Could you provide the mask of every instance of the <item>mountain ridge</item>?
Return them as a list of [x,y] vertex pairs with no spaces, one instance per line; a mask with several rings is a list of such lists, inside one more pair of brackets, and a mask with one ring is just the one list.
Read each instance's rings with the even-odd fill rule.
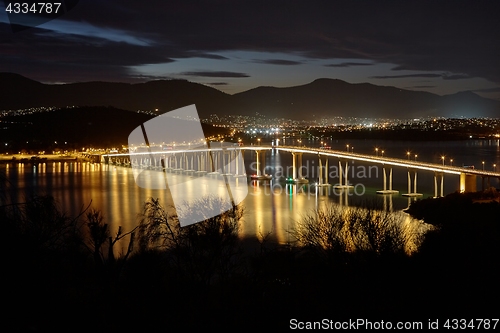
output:
[[288,87],[261,86],[231,95],[209,86],[185,80],[156,80],[140,83],[129,83],[96,81],[61,84],[45,84],[14,73],[0,73],[0,110],[7,110],[46,106],[64,107],[69,106],[109,106],[130,111],[158,109],[161,114],[187,105],[195,104],[200,116],[204,118],[212,114],[225,115],[255,115],[256,113],[270,117],[301,119],[314,115],[318,117],[359,117],[382,118],[415,118],[427,116],[458,117],[498,117],[500,109],[500,102],[482,97],[470,91],[441,96],[428,92],[407,90],[391,86],[381,86],[368,83],[349,83],[340,79],[319,78],[306,84]]

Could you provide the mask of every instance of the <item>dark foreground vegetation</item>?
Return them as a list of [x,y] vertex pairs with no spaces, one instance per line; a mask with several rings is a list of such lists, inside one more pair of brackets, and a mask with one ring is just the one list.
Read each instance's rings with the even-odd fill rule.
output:
[[[291,246],[276,246],[262,238],[255,248],[246,246],[251,240],[238,239],[238,227],[243,211],[241,206],[203,222],[181,228],[153,198],[146,202],[137,229],[112,233],[99,212],[88,209],[76,218],[61,213],[52,197],[35,197],[25,203],[1,207],[2,301],[4,308],[0,326],[4,332],[150,332],[205,331],[222,328],[238,331],[288,330],[290,318],[308,322],[327,318],[337,321],[360,318],[389,321],[417,320],[426,322],[439,318],[498,318],[500,233],[500,208],[498,203],[474,203],[457,195],[429,202],[427,208],[419,207],[419,212],[434,225],[420,240],[419,250],[409,253],[405,248],[409,231],[393,223],[391,215],[370,210],[353,210],[347,215],[334,208],[312,214],[298,223],[292,233],[297,242]],[[112,253],[119,243],[125,249],[119,256]],[[211,202],[200,201],[194,211]]]

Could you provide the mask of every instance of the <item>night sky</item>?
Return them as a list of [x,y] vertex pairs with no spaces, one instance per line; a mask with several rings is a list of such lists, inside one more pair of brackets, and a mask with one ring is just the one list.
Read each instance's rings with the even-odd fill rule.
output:
[[276,86],[281,87],[305,84],[319,78],[336,78],[352,83],[368,82],[379,85],[389,85],[412,90],[427,91],[442,95],[470,89],[482,96],[500,100],[500,1],[195,1],[82,0],[69,12],[58,18],[35,27],[16,32],[12,30],[2,2],[0,2],[0,72],[14,72],[45,83],[63,83],[89,81],[140,82],[158,79],[183,79],[209,85],[231,94],[260,86]]

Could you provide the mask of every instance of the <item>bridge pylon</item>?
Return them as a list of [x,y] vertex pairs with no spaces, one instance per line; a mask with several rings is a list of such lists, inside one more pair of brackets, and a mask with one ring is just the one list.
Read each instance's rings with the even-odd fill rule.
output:
[[322,187],[331,186],[328,181],[328,158],[325,159],[325,167],[323,167],[322,162],[321,156],[319,154],[318,157],[319,161],[318,168],[318,176],[319,174],[318,182],[314,185]]
[[408,169],[408,193],[402,194],[402,196],[411,197],[416,197],[424,195],[421,193],[417,193],[417,173],[418,172],[414,171],[414,175],[413,192],[412,191],[411,171],[412,170]]
[[307,183],[310,181],[302,176],[302,152],[292,152],[292,179],[288,180],[294,183]]
[[[389,175],[389,179],[388,179],[387,178],[386,169],[384,165],[383,170],[383,190],[380,190],[375,193],[380,194],[396,194],[400,192],[398,190],[394,190],[392,187],[393,182],[392,181],[393,177],[392,168],[390,168]],[[388,180],[388,186],[387,185],[387,180]]]
[[[347,189],[354,188],[354,186],[353,185],[349,185],[348,177],[348,173],[349,167],[347,160],[345,163],[345,174],[343,171],[342,165],[342,161],[339,161],[339,173],[338,171],[339,177],[339,183],[333,187],[336,189]],[[342,181],[344,177],[345,179],[344,185]]]
[[[272,176],[271,175],[263,174],[262,173],[260,165],[260,155],[262,152],[262,150],[255,150],[256,156],[256,174],[252,174],[251,177],[252,180],[267,180],[272,179]],[[265,170],[265,165],[264,168]]]
[[[434,198],[444,197],[444,174],[442,173],[435,172],[434,175]],[[438,196],[438,193],[438,187],[440,187],[440,192]],[[439,180],[440,186],[438,186],[438,178],[439,176]]]

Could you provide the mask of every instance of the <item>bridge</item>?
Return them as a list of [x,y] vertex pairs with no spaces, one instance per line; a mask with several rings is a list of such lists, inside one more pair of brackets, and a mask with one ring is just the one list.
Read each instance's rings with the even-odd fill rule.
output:
[[[358,161],[383,166],[383,189],[376,192],[380,194],[392,194],[400,192],[392,188],[393,172],[393,167],[406,168],[408,180],[408,192],[401,195],[411,197],[415,197],[423,195],[417,191],[417,171],[430,172],[434,173],[434,197],[444,196],[444,174],[460,176],[460,192],[471,192],[476,191],[476,177],[482,177],[483,190],[486,182],[489,184],[492,177],[500,180],[500,173],[489,171],[417,161],[319,148],[314,148],[291,146],[240,146],[236,144],[227,146],[219,146],[213,143],[209,145],[176,147],[176,149],[155,151],[148,147],[142,147],[142,151],[137,150],[128,154],[104,154],[99,157],[101,162],[108,163],[115,163],[143,168],[148,168],[169,171],[180,171],[190,173],[216,174],[220,173],[240,177],[247,176],[244,172],[244,167],[239,164],[238,154],[245,150],[256,151],[256,173],[248,177],[255,180],[270,179],[270,175],[262,173],[261,153],[272,150],[286,152],[292,154],[292,176],[286,180],[293,183],[306,183],[310,182],[302,174],[302,160],[303,154],[312,154],[318,157],[319,172],[317,186],[334,186],[340,189],[353,187],[348,180],[349,161]],[[328,158],[338,159],[338,182],[335,186],[330,184],[328,178]],[[228,161],[234,161],[231,165]]]

